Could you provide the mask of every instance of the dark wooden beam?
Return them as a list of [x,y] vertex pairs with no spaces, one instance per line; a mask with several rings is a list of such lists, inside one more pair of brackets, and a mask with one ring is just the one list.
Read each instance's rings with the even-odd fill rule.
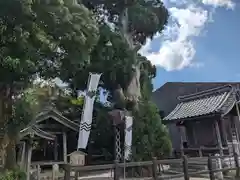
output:
[[57,147],[58,143],[58,139],[56,136],[56,139],[54,143],[54,160],[57,161],[58,159],[58,145]]
[[178,127],[180,134],[180,146],[181,156],[184,156],[184,152],[183,141],[183,135],[182,128],[180,127]]
[[220,124],[221,129],[220,127],[220,129],[222,133],[220,133],[224,136],[222,136],[223,140],[223,144],[226,145],[227,145],[228,140],[227,137],[227,133],[225,123],[226,120],[229,120],[229,118],[232,118],[228,116],[224,118],[228,118],[226,119],[223,118],[225,117],[221,118],[219,122]]
[[208,115],[197,116],[186,118],[179,119],[169,120],[164,120],[163,118],[162,122],[165,124],[169,124],[173,123],[177,125],[182,121],[182,122],[187,121],[199,121],[207,119],[213,119],[211,120],[216,119],[222,116],[221,115],[220,113],[213,113]]
[[28,146],[27,150],[27,154],[26,158],[27,162],[26,164],[27,170],[26,168],[27,176],[27,180],[30,180],[30,173],[31,165],[32,151],[32,143],[30,143],[26,146]]
[[56,130],[56,129],[60,131],[63,131],[67,129],[67,128],[60,124],[37,124],[36,126],[41,129],[45,129],[43,130],[47,129],[52,130],[50,129],[55,130]]
[[66,132],[64,132],[62,133],[63,137],[63,159],[66,164],[67,162],[67,136]]
[[26,142],[22,142],[24,143],[21,143],[21,147],[20,151],[21,153],[20,154],[20,158],[19,156],[20,160],[20,164],[19,164],[21,168],[24,167],[24,161],[26,149]]
[[215,128],[217,139],[218,146],[219,150],[221,156],[223,156],[223,151],[222,140],[220,132],[219,123],[219,121],[215,120],[214,124],[215,122]]
[[[234,124],[236,133],[236,137],[239,144],[240,137],[239,139],[239,126],[237,126],[236,121],[234,118]],[[237,116],[239,121],[240,121],[240,116],[239,103],[236,103]]]

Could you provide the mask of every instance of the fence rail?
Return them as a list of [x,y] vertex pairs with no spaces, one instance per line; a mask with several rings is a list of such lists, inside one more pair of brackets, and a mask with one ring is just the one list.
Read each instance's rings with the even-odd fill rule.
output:
[[[113,170],[114,174],[113,180],[120,180],[124,173],[128,175],[126,179],[130,179],[132,178],[136,179],[140,178],[156,180],[164,180],[178,178],[183,178],[184,180],[188,180],[192,177],[199,175],[203,175],[203,174],[207,175],[210,180],[216,180],[216,174],[220,172],[221,173],[223,172],[235,170],[235,176],[240,178],[239,169],[239,162],[240,158],[236,153],[231,156],[212,156],[206,157],[188,158],[185,156],[181,159],[157,160],[155,157],[152,161],[138,162],[120,163],[116,161],[112,164],[103,165],[85,166],[75,166],[67,164],[64,165],[63,168],[65,172],[64,180],[71,180],[71,172],[75,172],[75,179],[77,180],[79,175],[80,175],[84,172],[92,171],[105,170]],[[129,175],[131,171],[131,168],[135,168],[135,172],[138,168],[142,168],[145,167],[150,173],[149,177],[137,177],[133,175]],[[169,170],[163,170],[165,169],[160,167],[165,165],[181,167],[181,172],[172,175],[167,174]],[[206,169],[193,171],[195,172],[190,171],[190,167],[195,165],[199,165],[206,166]],[[223,163],[227,161],[228,167],[223,167]],[[220,165],[217,163],[220,162]]]
[[240,160],[240,156],[235,153],[234,155],[230,156],[220,156],[198,157],[190,157],[184,156],[180,159],[176,159],[158,160],[153,157],[152,161],[136,162],[120,163],[116,161],[112,164],[101,165],[85,166],[79,166],[67,164],[63,164],[63,162],[57,163],[64,171],[59,174],[54,171],[55,162],[36,162],[32,164],[36,168],[35,172],[37,180],[42,180],[44,176],[40,176],[41,172],[40,166],[46,166],[44,165],[52,166],[52,176],[50,172],[49,178],[53,180],[59,179],[70,180],[74,179],[76,180],[80,177],[85,176],[91,176],[95,174],[95,180],[99,173],[108,172],[110,173],[111,177],[101,177],[98,179],[108,179],[108,178],[116,180],[127,179],[132,180],[130,179],[158,180],[179,179],[188,180],[192,177],[199,177],[205,176],[206,179],[214,180],[219,177],[223,179],[223,173],[234,170],[234,176],[240,177],[240,168],[239,164]]

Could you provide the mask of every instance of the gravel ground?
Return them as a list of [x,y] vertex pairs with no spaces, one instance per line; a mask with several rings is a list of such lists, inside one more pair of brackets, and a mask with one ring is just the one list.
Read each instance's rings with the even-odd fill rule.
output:
[[[113,173],[109,172],[105,172],[107,173],[103,173],[94,175],[88,175],[77,178],[80,180],[113,180]],[[125,180],[144,180],[148,180],[148,178],[126,178]],[[189,179],[191,180],[209,180],[209,178],[197,178],[195,177],[193,178],[193,177]],[[51,178],[51,174],[50,172],[46,172],[46,173],[41,174],[42,179],[44,177],[50,176]],[[177,178],[171,180],[184,180],[183,176],[182,178]],[[121,180],[124,180],[124,179],[125,178],[121,178]],[[62,177],[63,175],[64,174],[59,175]],[[151,179],[150,177],[149,179]]]

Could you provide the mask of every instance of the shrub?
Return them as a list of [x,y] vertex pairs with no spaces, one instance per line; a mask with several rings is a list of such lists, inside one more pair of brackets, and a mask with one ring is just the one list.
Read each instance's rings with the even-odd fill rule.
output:
[[25,172],[22,171],[18,169],[10,171],[6,171],[0,174],[0,180],[26,180],[26,176]]

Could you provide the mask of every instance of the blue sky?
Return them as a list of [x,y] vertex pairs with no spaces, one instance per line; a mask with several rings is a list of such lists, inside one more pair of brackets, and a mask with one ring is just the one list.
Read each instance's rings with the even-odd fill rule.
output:
[[240,50],[238,45],[240,41],[240,25],[239,21],[240,13],[240,2],[228,0],[163,0],[170,13],[170,20],[164,32],[156,35],[156,37],[152,40],[148,40],[146,44],[141,50],[141,54],[145,55],[151,62],[157,66],[157,77],[153,80],[154,88],[158,88],[166,82],[171,81],[240,81]]

